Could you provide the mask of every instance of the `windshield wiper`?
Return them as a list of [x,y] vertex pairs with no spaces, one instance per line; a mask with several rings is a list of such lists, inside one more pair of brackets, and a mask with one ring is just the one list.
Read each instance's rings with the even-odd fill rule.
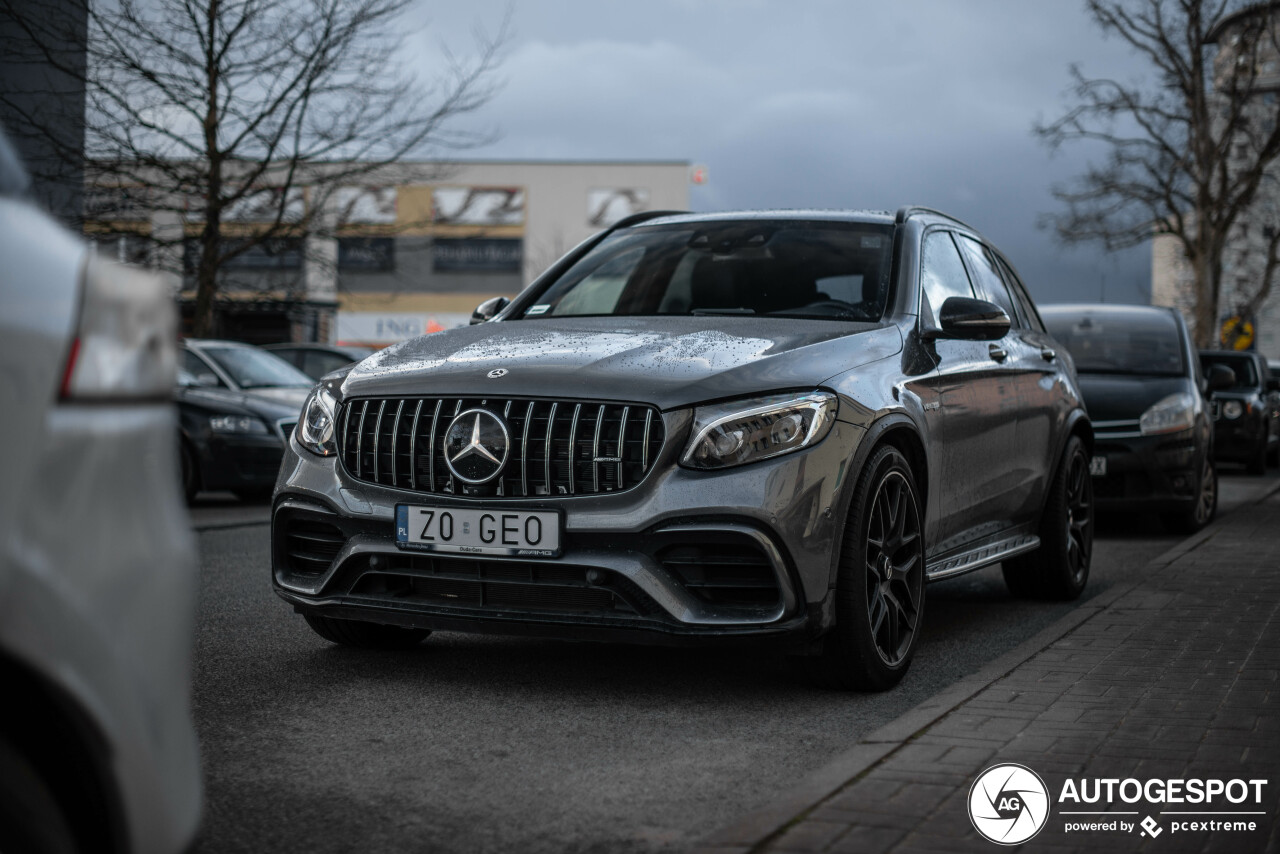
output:
[[690,312],[691,315],[699,316],[708,315],[753,315],[757,313],[751,308],[740,307],[738,308],[715,308],[695,309]]

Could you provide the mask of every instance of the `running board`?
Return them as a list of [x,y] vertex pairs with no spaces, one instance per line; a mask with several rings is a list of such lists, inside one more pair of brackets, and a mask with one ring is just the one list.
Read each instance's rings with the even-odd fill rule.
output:
[[972,548],[959,554],[926,564],[926,580],[932,582],[966,573],[1036,549],[1040,544],[1040,537],[1032,535],[1019,535]]

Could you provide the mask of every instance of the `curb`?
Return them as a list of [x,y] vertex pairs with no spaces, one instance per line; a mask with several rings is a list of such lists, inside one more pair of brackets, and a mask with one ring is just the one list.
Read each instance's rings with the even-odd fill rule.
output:
[[800,818],[857,777],[863,775],[918,734],[1003,677],[1087,621],[1112,606],[1120,598],[1143,584],[1147,578],[1208,542],[1217,532],[1220,520],[1242,508],[1259,504],[1280,491],[1280,481],[1276,481],[1214,520],[1207,528],[1189,537],[1147,563],[1130,581],[1116,584],[1030,638],[876,730],[863,737],[859,742],[779,795],[771,803],[750,812],[700,840],[689,850],[694,854],[747,854]]

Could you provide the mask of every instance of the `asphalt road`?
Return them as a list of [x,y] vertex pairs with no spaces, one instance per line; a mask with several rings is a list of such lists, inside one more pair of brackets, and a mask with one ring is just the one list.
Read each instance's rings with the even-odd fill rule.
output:
[[[929,587],[925,633],[910,674],[898,688],[884,694],[848,695],[816,690],[797,678],[783,657],[437,634],[411,652],[377,653],[342,649],[323,642],[269,589],[267,508],[241,507],[210,495],[192,510],[200,533],[202,581],[194,694],[207,786],[201,852],[645,852],[680,848],[764,802],[857,740],[1056,620],[1075,604],[1031,603],[1009,598],[997,567]],[[1178,542],[1153,520],[1133,517],[1100,526],[1087,596],[1094,596]],[[1224,475],[1220,512],[1225,512],[1269,483],[1258,478]]]

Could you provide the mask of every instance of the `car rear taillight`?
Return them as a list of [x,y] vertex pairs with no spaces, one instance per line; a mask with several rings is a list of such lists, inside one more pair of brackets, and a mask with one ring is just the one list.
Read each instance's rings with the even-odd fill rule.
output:
[[176,379],[176,312],[163,281],[151,273],[114,264],[90,255],[85,267],[79,320],[64,370],[60,396],[64,400],[141,400],[168,399]]

